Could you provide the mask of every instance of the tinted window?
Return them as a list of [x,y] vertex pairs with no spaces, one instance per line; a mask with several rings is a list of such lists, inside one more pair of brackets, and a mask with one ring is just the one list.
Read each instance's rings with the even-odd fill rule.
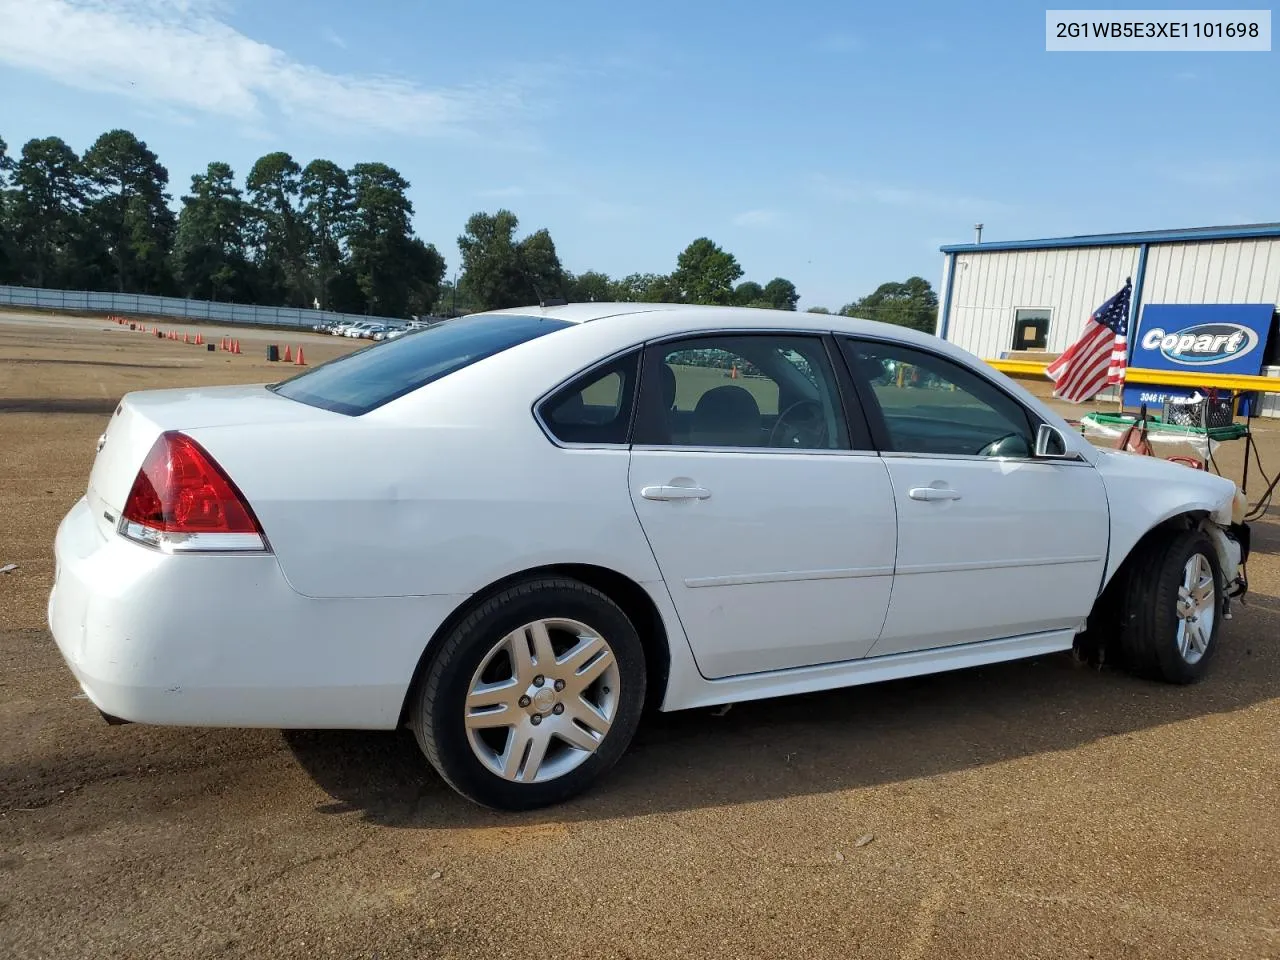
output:
[[845,343],[852,364],[865,383],[869,382],[884,421],[889,449],[898,452],[944,455],[1031,457],[1034,449],[1033,432],[1024,408],[980,376],[955,363],[929,353],[897,345],[863,342]]
[[630,423],[639,361],[639,351],[588,372],[567,385],[542,404],[539,412],[548,430],[561,442],[574,443],[625,444]]
[[360,415],[471,364],[571,324],[561,320],[519,315],[472,315],[416,331],[339,358],[275,386],[276,393],[294,400],[344,414]]
[[849,439],[837,386],[822,338],[801,336],[745,335],[680,340],[650,348],[642,390],[645,416],[637,426],[636,444],[706,447],[755,447],[779,449],[849,449]]

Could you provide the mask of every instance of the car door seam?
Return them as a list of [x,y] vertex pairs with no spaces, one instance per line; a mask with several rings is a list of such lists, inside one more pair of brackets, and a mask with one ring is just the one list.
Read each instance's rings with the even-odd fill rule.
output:
[[689,650],[690,659],[701,680],[708,681],[713,679],[705,675],[695,653],[677,603],[671,591],[671,586],[663,569],[640,514],[632,492],[634,461],[634,447],[628,450],[628,462],[626,486],[626,497],[641,533],[648,547],[660,580],[670,603],[671,608]]

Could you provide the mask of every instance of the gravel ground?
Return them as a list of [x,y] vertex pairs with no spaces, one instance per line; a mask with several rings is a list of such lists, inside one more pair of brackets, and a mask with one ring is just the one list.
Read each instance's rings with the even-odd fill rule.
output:
[[[1280,567],[1275,519],[1256,526],[1251,598],[1225,627],[1213,675],[1201,685],[1175,689],[1077,665],[1065,656],[812,696],[651,718],[614,774],[586,798],[551,811],[515,816],[486,813],[459,800],[427,769],[407,735],[107,727],[83,698],[45,629],[55,526],[84,488],[96,438],[120,394],[143,387],[265,381],[282,375],[261,348],[282,335],[241,331],[244,356],[209,353],[92,320],[28,318],[0,314],[0,562],[20,565],[0,579],[0,956],[27,957],[592,957],[1141,958],[1280,957]],[[356,344],[292,334],[314,364]],[[1280,427],[1259,430],[1264,464],[1280,470]],[[1222,451],[1222,472],[1239,477],[1240,451]]]

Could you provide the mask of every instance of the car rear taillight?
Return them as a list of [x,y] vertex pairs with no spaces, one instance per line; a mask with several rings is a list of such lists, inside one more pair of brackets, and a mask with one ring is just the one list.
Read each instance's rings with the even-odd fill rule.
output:
[[140,468],[124,505],[118,531],[130,539],[168,551],[179,552],[264,551],[268,549],[260,524],[243,495],[205,449],[192,438],[173,430],[159,436]]

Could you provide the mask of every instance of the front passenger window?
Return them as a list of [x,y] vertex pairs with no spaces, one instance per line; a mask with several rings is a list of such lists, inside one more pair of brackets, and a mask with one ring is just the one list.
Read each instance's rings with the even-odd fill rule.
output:
[[1034,454],[1034,434],[1025,410],[1019,403],[976,374],[951,361],[932,354],[896,344],[848,341],[844,344],[851,363],[864,385],[869,384],[881,413],[891,452],[938,455],[1029,458]]

